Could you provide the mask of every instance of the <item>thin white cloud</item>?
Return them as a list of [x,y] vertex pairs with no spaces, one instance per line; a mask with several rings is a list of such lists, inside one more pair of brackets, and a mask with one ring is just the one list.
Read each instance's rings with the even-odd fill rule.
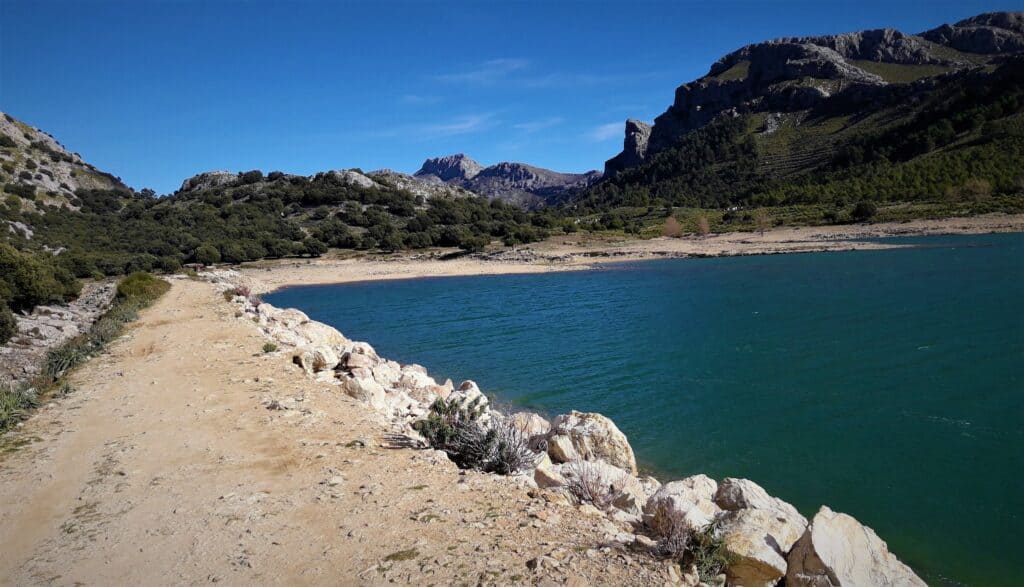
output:
[[603,142],[623,135],[624,131],[624,122],[614,122],[596,126],[584,134],[584,138],[594,142]]
[[510,74],[528,67],[530,62],[526,59],[512,58],[502,58],[485,61],[478,66],[468,70],[459,72],[453,72],[437,75],[436,79],[447,82],[471,83],[484,85],[492,84],[507,78]]
[[559,125],[566,121],[561,117],[550,117],[548,118],[523,122],[512,125],[514,129],[523,131],[527,133],[533,133]]
[[432,76],[437,81],[489,86],[499,85],[527,89],[540,89],[560,87],[575,87],[629,83],[657,76],[657,72],[601,73],[561,72],[536,72],[529,60],[517,58],[502,58],[486,61],[463,71],[450,72]]
[[412,140],[429,140],[481,132],[491,129],[497,124],[493,113],[477,113],[459,116],[455,118],[443,121],[418,124],[404,125],[391,128],[370,131],[367,135],[376,138],[402,138]]
[[437,96],[413,94],[405,94],[398,99],[398,103],[405,105],[425,105],[434,104],[440,102],[441,98]]

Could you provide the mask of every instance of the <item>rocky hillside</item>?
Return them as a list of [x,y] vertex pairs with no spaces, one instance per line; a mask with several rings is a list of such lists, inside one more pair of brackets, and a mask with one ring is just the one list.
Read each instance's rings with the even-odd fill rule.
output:
[[101,171],[82,160],[79,154],[70,152],[48,133],[27,124],[5,113],[0,113],[0,184],[6,197],[14,196],[20,198],[26,207],[33,208],[44,205],[67,206],[77,210],[80,204],[75,197],[75,191],[80,188],[91,189],[128,189],[119,178]]
[[783,38],[746,46],[719,59],[704,77],[678,87],[670,109],[655,119],[653,126],[637,121],[627,121],[623,152],[606,162],[605,172],[609,175],[639,164],[672,146],[687,132],[701,128],[717,118],[752,113],[764,114],[763,129],[769,133],[794,116],[833,101],[856,99],[870,110],[872,102],[887,94],[887,86],[910,83],[968,69],[991,67],[1024,50],[1024,13],[989,13],[912,36],[890,28],[826,36]]
[[818,37],[785,38],[746,46],[719,59],[704,77],[678,87],[673,104],[650,125],[636,120],[627,120],[623,151],[607,162],[605,179],[572,199],[570,208],[575,214],[619,210],[628,215],[638,210],[667,205],[733,211],[713,214],[713,230],[754,225],[749,207],[770,207],[776,221],[824,224],[871,219],[878,208],[891,212],[905,203],[940,217],[991,212],[1019,212],[1024,206],[1024,14],[993,12],[915,35],[887,29]]
[[602,176],[599,172],[593,171],[582,174],[562,173],[515,162],[503,162],[488,167],[484,167],[464,154],[455,154],[450,156],[428,159],[414,177],[424,182],[441,183],[458,186],[492,199],[499,199],[529,208],[538,208],[561,201],[592,184]]

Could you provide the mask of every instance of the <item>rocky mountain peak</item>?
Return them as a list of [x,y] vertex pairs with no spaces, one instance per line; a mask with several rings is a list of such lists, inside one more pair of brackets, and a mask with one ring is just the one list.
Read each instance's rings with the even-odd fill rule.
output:
[[484,167],[464,154],[460,153],[442,157],[427,159],[414,175],[419,176],[433,175],[445,182],[453,180],[468,180],[474,178]]
[[1024,12],[994,12],[981,14],[958,22],[953,25],[944,25],[920,34],[922,38],[932,42],[966,52],[986,55],[1024,51]]
[[427,159],[419,171],[414,174],[413,178],[426,183],[441,183],[462,188],[489,198],[502,200],[531,208],[547,205],[591,184],[600,177],[600,173],[595,171],[584,174],[562,173],[517,162],[501,162],[485,168],[464,154],[458,154],[445,157]]

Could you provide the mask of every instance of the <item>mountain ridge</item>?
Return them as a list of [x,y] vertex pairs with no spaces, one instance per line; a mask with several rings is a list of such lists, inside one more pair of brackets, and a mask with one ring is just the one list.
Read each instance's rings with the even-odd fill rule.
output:
[[427,159],[413,177],[429,182],[440,182],[461,187],[492,199],[498,199],[529,208],[538,208],[558,203],[599,179],[601,175],[597,170],[581,173],[563,173],[519,162],[501,162],[485,167],[462,153]]
[[705,76],[677,87],[672,105],[651,124],[627,121],[622,152],[605,162],[605,176],[611,176],[671,147],[684,133],[704,127],[717,117],[737,115],[742,112],[785,113],[808,109],[839,94],[862,94],[868,99],[890,85],[907,83],[960,70],[989,66],[1013,54],[1024,52],[1024,13],[986,13],[914,35],[887,28],[820,36],[784,37],[746,45],[718,59]]

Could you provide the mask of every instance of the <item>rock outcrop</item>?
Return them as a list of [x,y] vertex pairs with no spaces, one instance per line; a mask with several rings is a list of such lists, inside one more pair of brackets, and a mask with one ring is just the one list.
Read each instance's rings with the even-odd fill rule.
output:
[[202,172],[184,180],[178,191],[185,192],[200,191],[233,184],[238,181],[239,173],[223,170],[210,171]]
[[485,168],[467,155],[460,153],[447,156],[427,159],[414,175],[416,177],[422,177],[433,176],[445,183],[454,180],[466,181],[473,178]]
[[953,25],[946,25],[924,32],[920,36],[932,42],[951,47],[960,51],[979,54],[991,54],[1010,53],[1024,51],[1024,13],[997,12],[983,14],[960,21]]
[[747,479],[725,478],[719,485],[713,499],[717,505],[726,511],[738,511],[744,509],[754,509],[767,511],[779,517],[789,520],[794,524],[806,527],[807,521],[794,506],[778,498],[770,496],[763,488],[754,482]]
[[907,566],[901,562],[889,551],[886,543],[871,529],[861,524],[851,516],[833,511],[824,505],[815,516],[807,530],[795,545],[789,555],[786,582],[787,587],[840,587],[870,585],[878,587],[917,586],[924,587],[925,583]]
[[604,174],[609,175],[640,164],[644,159],[647,153],[652,127],[644,122],[632,119],[628,119],[625,124],[625,134],[623,150],[620,154],[606,162]]
[[116,292],[116,284],[112,282],[94,282],[85,284],[79,297],[66,305],[58,306],[44,305],[36,306],[29,314],[15,314],[17,331],[7,345],[0,345],[0,385],[28,381],[38,374],[47,351],[74,337],[87,332],[90,327],[110,306]]

